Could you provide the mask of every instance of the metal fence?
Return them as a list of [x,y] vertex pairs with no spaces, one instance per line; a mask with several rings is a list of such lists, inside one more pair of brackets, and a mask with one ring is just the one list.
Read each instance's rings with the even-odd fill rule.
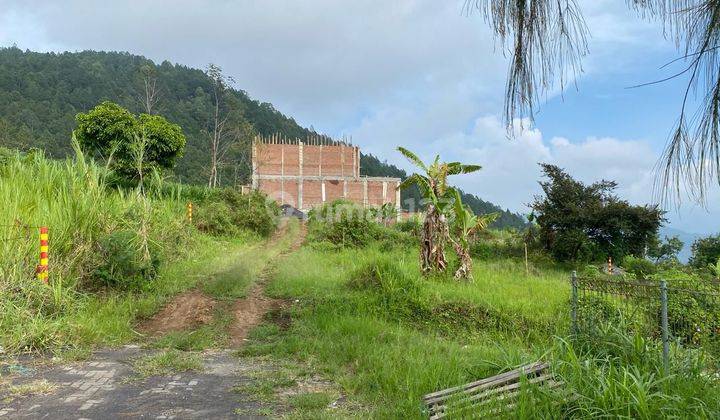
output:
[[572,292],[571,299],[571,312],[572,330],[575,335],[591,335],[597,333],[599,328],[610,323],[621,323],[630,330],[661,341],[663,345],[663,361],[666,368],[669,362],[669,348],[671,342],[686,346],[700,346],[708,348],[715,352],[720,346],[720,281],[706,281],[689,284],[685,282],[650,281],[628,280],[621,277],[608,276],[588,278],[578,277],[574,271],[571,277]]

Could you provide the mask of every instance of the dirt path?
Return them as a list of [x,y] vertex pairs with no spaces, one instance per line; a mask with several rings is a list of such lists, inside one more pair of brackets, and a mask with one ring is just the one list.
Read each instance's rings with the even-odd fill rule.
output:
[[[169,332],[194,329],[204,324],[211,322],[213,318],[213,310],[218,302],[204,294],[198,287],[177,296],[154,316],[139,325],[138,330],[148,336],[159,336]],[[267,263],[252,286],[246,298],[237,301],[233,310],[236,320],[230,328],[231,344],[233,348],[242,344],[249,330],[260,323],[265,313],[272,309],[279,307],[281,302],[268,298],[264,295],[265,283],[272,274],[279,260],[284,256],[300,248],[305,238],[306,230],[305,224],[300,224],[298,235],[292,245]],[[278,230],[268,241],[265,247],[271,249],[288,234],[287,220],[283,219]]]
[[284,256],[295,251],[300,248],[305,239],[306,233],[306,226],[301,224],[296,238],[291,247],[284,251],[276,258],[268,263],[260,274],[258,279],[253,285],[251,290],[246,298],[238,300],[235,305],[233,311],[235,317],[235,321],[230,329],[231,341],[231,347],[238,347],[242,345],[250,330],[261,323],[265,314],[271,310],[281,307],[282,301],[270,298],[265,295],[265,289],[267,281],[271,278],[273,273],[277,266]]
[[[63,363],[42,358],[24,358],[0,361],[0,418],[41,419],[105,419],[109,418],[196,419],[256,418],[242,413],[257,413],[262,405],[252,396],[237,389],[251,389],[256,385],[258,369],[268,369],[255,360],[237,357],[232,349],[212,350],[191,354],[197,357],[200,365],[190,370],[173,368],[166,372],[145,377],[141,376],[137,361],[167,354],[164,350],[143,349],[135,344],[119,348],[96,351],[87,361]],[[262,322],[264,315],[282,302],[264,296],[265,287],[280,259],[301,247],[306,229],[302,226],[293,244],[267,263],[246,298],[238,300],[233,307],[235,319],[230,328],[232,347],[241,345],[250,329]],[[153,318],[142,325],[141,329],[145,334],[161,335],[167,332],[193,328],[211,321],[215,301],[196,289],[180,295],[164,308]],[[284,226],[268,244],[276,244],[286,233]]]

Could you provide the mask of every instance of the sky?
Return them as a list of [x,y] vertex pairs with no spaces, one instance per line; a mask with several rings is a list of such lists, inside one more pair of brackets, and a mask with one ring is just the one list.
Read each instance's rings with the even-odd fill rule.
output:
[[[526,120],[511,139],[502,122],[504,88],[508,63],[502,47],[494,38],[480,13],[463,13],[464,0],[363,0],[246,1],[214,0],[148,0],[101,2],[86,0],[45,1],[35,0],[0,0],[0,46],[14,45],[35,51],[115,50],[140,54],[159,62],[164,60],[200,68],[214,62],[236,79],[236,87],[294,117],[301,124],[333,136],[350,136],[362,149],[409,171],[413,168],[394,149],[401,144],[428,160],[439,154],[445,160],[481,164],[484,170],[452,179],[461,188],[508,209],[526,214],[541,177],[539,162],[558,164],[584,183],[608,178],[619,182],[618,195],[635,204],[655,203],[653,172],[679,110],[684,78],[643,88],[628,87],[666,77],[674,68],[660,68],[678,55],[673,43],[664,39],[660,25],[640,19],[619,0],[579,0],[592,36],[588,41],[590,53],[583,61],[583,71],[566,91],[554,90],[544,98],[533,121]],[[704,235],[720,231],[720,188],[711,189],[705,208],[684,199],[679,208],[667,207],[670,227]]]

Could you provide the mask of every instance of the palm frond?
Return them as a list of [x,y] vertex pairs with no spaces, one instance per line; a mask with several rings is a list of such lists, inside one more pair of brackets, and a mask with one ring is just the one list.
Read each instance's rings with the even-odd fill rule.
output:
[[396,149],[411,162],[426,172],[429,171],[427,167],[421,159],[415,154],[409,150],[401,146]]
[[401,182],[397,189],[403,190],[413,185],[417,185],[420,190],[421,194],[425,197],[434,201],[436,201],[435,193],[434,195],[429,179],[419,174],[416,173],[411,175]]
[[452,175],[465,174],[475,172],[480,170],[483,168],[479,165],[472,165],[462,164],[459,162],[451,162],[447,164],[448,168],[448,175]]
[[475,231],[479,230],[483,230],[489,227],[490,223],[491,224],[500,217],[500,212],[494,212],[488,214],[478,215],[476,223],[474,227]]

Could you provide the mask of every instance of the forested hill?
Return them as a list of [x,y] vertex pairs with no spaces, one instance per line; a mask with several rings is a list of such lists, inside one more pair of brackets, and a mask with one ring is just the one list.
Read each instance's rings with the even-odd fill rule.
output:
[[[207,131],[210,125],[213,107],[211,80],[203,71],[165,61],[158,65],[145,57],[119,52],[36,53],[12,47],[0,49],[0,146],[23,149],[34,147],[44,149],[51,157],[62,157],[71,152],[70,138],[77,113],[87,111],[103,100],[113,101],[136,113],[146,112],[143,103],[148,68],[156,82],[159,99],[152,111],[163,116],[182,127],[188,139],[185,154],[174,173],[182,182],[205,183],[208,175]],[[232,104],[236,117],[253,127],[251,132],[266,135],[279,132],[290,138],[302,138],[316,134],[275,109],[271,104],[252,99],[243,90],[229,89],[225,103]],[[240,147],[230,152],[227,162],[221,169],[221,181],[225,184],[247,181],[249,168],[246,150]],[[405,177],[405,172],[372,156],[363,156],[361,162],[363,173],[368,175]],[[477,212],[501,211],[498,207],[465,193],[464,199]],[[520,216],[504,211],[498,226],[524,226],[524,221]],[[404,198],[415,194],[407,192]]]

